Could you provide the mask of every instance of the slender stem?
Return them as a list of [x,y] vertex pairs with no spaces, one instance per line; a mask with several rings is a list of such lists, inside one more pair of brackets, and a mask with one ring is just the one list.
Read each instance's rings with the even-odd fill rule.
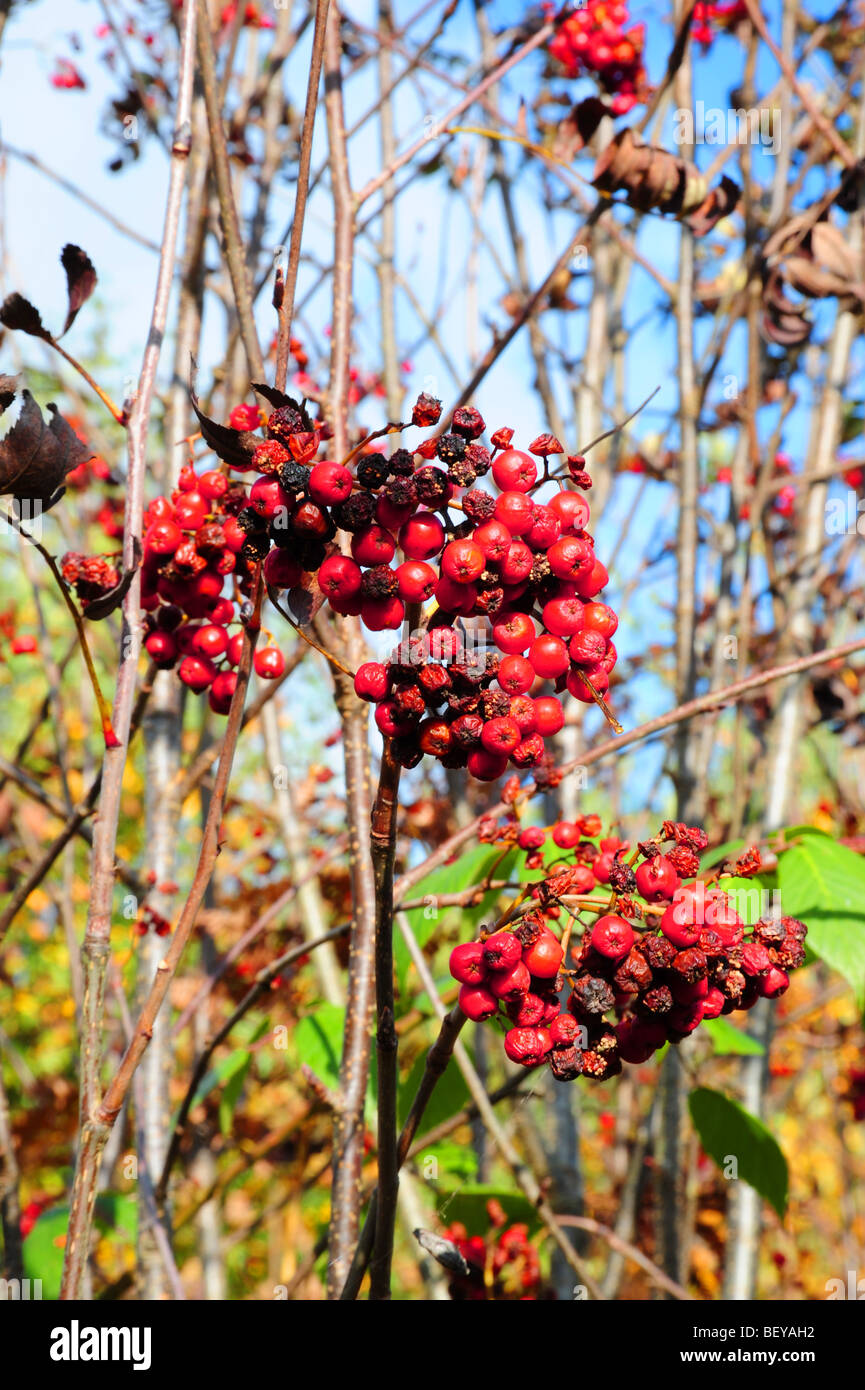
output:
[[388,739],[384,747],[378,789],[372,815],[371,845],[376,897],[375,922],[375,965],[377,1028],[376,1038],[378,1089],[378,1214],[371,1272],[370,1299],[390,1299],[390,1276],[398,1190],[397,1119],[398,1053],[394,1006],[393,916],[394,912],[394,859],[396,843],[397,799],[401,771]]
[[316,0],[314,31],[301,140],[299,163],[287,267],[284,284],[279,288],[277,349],[275,383],[277,390],[284,391],[288,368],[289,348],[306,207],[309,189],[311,155],[329,5],[329,0]]
[[[83,950],[85,986],[82,1031],[80,1112],[82,1129],[61,1294],[66,1300],[80,1297],[89,1251],[90,1230],[101,1146],[93,1120],[99,1103],[105,969],[109,956],[114,863],[122,781],[126,761],[141,641],[140,577],[136,574],[123,602],[124,627],[112,722],[120,746],[106,750],[91,861],[91,894]],[[129,457],[123,545],[124,569],[134,567],[141,542],[147,435],[158,362],[165,333],[190,141],[195,19],[191,4],[184,15],[179,71],[175,133],[172,148],[165,216],[153,310],[136,397],[128,423]]]
[[[246,631],[242,655],[237,670],[237,683],[227,719],[226,733],[205,826],[195,876],[166,953],[160,964],[121,1062],[101,1101],[85,1114],[72,1198],[61,1299],[78,1299],[86,1263],[101,1154],[124,1103],[133,1078],[153,1034],[154,1025],[195,924],[216,863],[219,847],[219,834],[252,664],[252,658],[259,631],[262,585],[258,579],[253,617]],[[87,990],[103,986],[105,970],[85,973],[85,1018],[88,1013]],[[103,951],[108,955],[107,941]]]

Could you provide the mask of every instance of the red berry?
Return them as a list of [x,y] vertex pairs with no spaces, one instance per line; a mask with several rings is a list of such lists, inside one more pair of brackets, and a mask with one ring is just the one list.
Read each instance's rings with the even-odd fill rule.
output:
[[524,965],[534,978],[554,980],[562,966],[563,954],[561,944],[552,932],[544,929],[532,945],[523,951],[522,958]]
[[234,516],[226,517],[222,525],[226,547],[233,553],[239,553],[246,541],[246,535]]
[[571,639],[568,649],[570,659],[578,665],[589,667],[596,666],[602,662],[607,650],[607,641],[600,633],[593,629],[587,628],[576,633]]
[[274,646],[268,646],[256,651],[253,664],[256,674],[262,679],[277,679],[282,675],[285,669],[285,659],[281,650]]
[[598,918],[591,931],[591,944],[593,949],[608,959],[619,960],[628,954],[636,938],[630,924],[623,918],[612,913]]
[[535,699],[536,729],[539,734],[546,737],[555,734],[564,726],[564,711],[559,700],[551,696],[542,696]]
[[378,494],[375,509],[376,520],[384,527],[391,532],[397,532],[411,516],[414,509],[411,503],[400,505],[392,503],[384,492]]
[[552,837],[555,844],[560,848],[566,849],[575,846],[581,838],[581,830],[577,824],[565,821],[559,821],[553,826]]
[[276,588],[292,588],[299,584],[302,576],[302,569],[300,563],[287,550],[280,548],[274,548],[268,554],[264,563],[264,575],[266,582]]
[[538,472],[535,460],[529,455],[513,449],[509,449],[498,455],[492,466],[492,473],[495,483],[502,492],[515,491],[527,494],[537,481]]
[[568,691],[573,697],[588,705],[594,703],[594,696],[583,678],[584,674],[591,682],[595,692],[600,695],[604,695],[609,687],[609,678],[606,672],[600,666],[590,668],[572,668],[568,673],[566,682]]
[[393,700],[386,700],[377,704],[374,717],[377,727],[385,737],[394,737],[407,733],[412,726],[400,713]]
[[527,614],[516,612],[517,613],[500,614],[493,624],[492,631],[493,641],[500,651],[509,654],[520,654],[527,650],[535,638],[535,624]]
[[638,891],[648,902],[655,903],[672,898],[681,881],[673,865],[666,856],[658,855],[638,866],[635,874]]
[[324,560],[318,572],[318,580],[321,590],[329,600],[336,598],[343,602],[361,594],[362,573],[358,564],[348,556],[335,553]]
[[183,658],[178,669],[178,674],[181,681],[198,694],[211,685],[217,673],[213,662],[205,656],[188,655]]
[[550,1021],[549,1032],[553,1047],[568,1047],[573,1046],[579,1037],[581,1030],[579,1023],[571,1014],[566,1013],[558,1015]]
[[535,731],[522,739],[511,755],[511,759],[514,765],[522,769],[536,767],[543,761],[545,754],[545,748],[543,738]]
[[241,631],[230,638],[226,654],[227,659],[231,665],[235,666],[239,664],[243,650],[244,634]]
[[354,559],[359,565],[370,566],[389,564],[395,553],[396,547],[392,535],[381,526],[374,524],[352,536],[351,552]]
[[550,507],[542,505],[536,505],[531,528],[525,535],[526,542],[534,551],[547,551],[561,535],[562,525],[560,518]]
[[334,505],[346,499],[352,493],[353,479],[350,470],[337,462],[318,462],[312,467],[308,482],[310,497],[320,506]]
[[564,674],[569,668],[568,650],[562,639],[548,633],[540,636],[532,644],[528,653],[528,659],[538,676],[545,678],[554,678]]
[[392,630],[399,628],[404,618],[405,610],[403,603],[398,597],[394,596],[389,598],[380,600],[363,600],[360,610],[360,617],[364,624],[372,631]]
[[480,546],[486,558],[495,564],[499,564],[506,555],[513,538],[508,528],[499,521],[493,519],[481,524],[475,531],[473,537],[476,544]]
[[618,618],[613,609],[606,604],[599,602],[591,602],[584,605],[583,614],[584,626],[599,632],[609,640],[614,634],[618,627]]
[[578,537],[564,536],[551,547],[547,557],[553,574],[562,579],[576,581],[581,574],[590,573],[594,560],[594,550],[588,541]]
[[494,781],[506,771],[508,764],[507,756],[493,753],[482,747],[472,749],[467,758],[467,769],[472,776],[480,781]]
[[[145,648],[151,658],[160,669],[167,669],[173,667],[178,655],[178,648],[174,637],[169,631],[155,631],[148,636],[145,642]],[[16,646],[13,642],[13,652]]]
[[474,608],[477,598],[477,589],[475,585],[468,583],[461,583],[442,575],[438,580],[435,589],[435,599],[440,609],[444,612],[452,614],[470,614]]
[[441,569],[444,576],[457,583],[470,584],[477,580],[484,571],[486,562],[483,550],[470,539],[451,541],[444,549],[441,559]]
[[396,569],[399,597],[407,603],[422,603],[429,599],[435,591],[437,580],[436,572],[431,566],[421,561],[407,560]]
[[529,690],[535,679],[535,671],[530,662],[525,657],[518,655],[510,655],[504,657],[500,663],[497,677],[498,683],[502,690],[511,695],[521,695]]
[[202,495],[209,500],[217,500],[224,496],[228,489],[229,481],[226,475],[218,470],[207,470],[198,480],[198,489]]
[[354,688],[357,695],[363,700],[376,703],[384,699],[388,691],[389,684],[387,668],[384,664],[376,662],[366,662],[359,667],[354,678]]
[[156,555],[165,556],[173,555],[183,540],[183,535],[180,527],[171,520],[163,519],[155,522],[149,527],[144,537],[144,549]]
[[518,837],[517,843],[520,848],[526,850],[536,850],[543,846],[545,842],[546,836],[545,832],[541,827],[531,826],[525,828]]
[[629,1016],[621,1021],[615,1028],[619,1049],[619,1053],[623,1060],[632,1064],[641,1064],[647,1061],[657,1049],[663,1045],[666,1040],[666,1030],[662,1023],[643,1021],[633,1016]]
[[534,558],[530,549],[520,540],[514,540],[510,545],[504,558],[500,564],[500,572],[503,583],[507,585],[518,584],[527,579],[533,568]]
[[762,997],[773,999],[778,997],[786,991],[789,986],[789,975],[783,970],[773,965],[768,971],[758,982],[759,991]]
[[554,635],[562,637],[571,637],[585,626],[583,601],[576,597],[550,599],[544,606],[542,613],[544,625]]
[[198,628],[191,641],[191,651],[195,654],[215,659],[223,655],[227,650],[229,643],[229,636],[224,626],[211,623]]
[[479,942],[471,942],[455,946],[450,956],[449,967],[452,977],[463,984],[477,985],[482,983],[487,975],[487,967],[484,956],[484,945]]
[[441,550],[445,540],[445,530],[439,518],[431,513],[418,513],[407,521],[399,531],[399,544],[407,559],[426,560],[437,554]]
[[198,490],[180,494],[173,508],[172,516],[176,524],[185,530],[199,530],[205,523],[209,513],[209,502]]
[[536,727],[536,715],[533,700],[525,695],[519,695],[511,697],[508,717],[516,723],[520,731],[521,739],[533,733]]
[[525,964],[518,959],[516,964],[510,970],[501,970],[491,973],[488,984],[491,993],[498,999],[506,1003],[513,1003],[529,992],[531,981],[529,971]]
[[498,1006],[498,1001],[486,987],[464,984],[459,991],[459,1006],[468,1019],[478,1022],[489,1018],[496,1013]]
[[513,1028],[505,1034],[504,1045],[505,1053],[511,1061],[529,1067],[541,1064],[552,1046],[549,1032],[541,1028]]
[[506,491],[500,495],[495,504],[495,519],[505,525],[513,537],[522,535],[530,530],[533,523],[534,505],[530,497],[519,491]]
[[603,590],[609,581],[609,575],[603,564],[596,559],[590,570],[583,572],[575,577],[575,581],[578,593],[586,600],[592,599]]
[[221,671],[216,675],[209,692],[208,701],[211,708],[215,713],[224,714],[228,713],[237,683],[237,673],[229,671]]
[[495,972],[510,972],[522,958],[522,947],[518,938],[512,932],[501,930],[490,935],[482,945],[483,957],[488,969]]
[[590,507],[582,493],[568,490],[562,490],[549,500],[548,504],[559,517],[564,528],[575,531],[584,530],[590,518]]
[[520,741],[521,736],[519,727],[515,720],[508,717],[501,717],[489,720],[484,723],[481,735],[481,742],[484,748],[490,753],[508,755],[516,748]]

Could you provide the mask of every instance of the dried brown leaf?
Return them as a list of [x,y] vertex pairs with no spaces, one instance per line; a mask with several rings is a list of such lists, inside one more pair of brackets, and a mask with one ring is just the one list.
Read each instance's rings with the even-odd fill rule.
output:
[[19,331],[46,340],[50,339],[50,335],[42,323],[39,311],[27,300],[17,292],[13,292],[5,300],[0,308],[0,323],[12,331]]
[[91,297],[97,282],[96,270],[87,254],[79,246],[69,243],[63,247],[60,258],[67,278],[68,310],[62,333],[65,334],[71,326],[81,307]]
[[47,425],[41,411],[28,390],[23,391],[23,406],[19,418],[0,443],[0,494],[10,494],[18,498],[51,504],[69,471],[93,457],[93,452],[77,435],[53,404],[47,405],[52,417]]

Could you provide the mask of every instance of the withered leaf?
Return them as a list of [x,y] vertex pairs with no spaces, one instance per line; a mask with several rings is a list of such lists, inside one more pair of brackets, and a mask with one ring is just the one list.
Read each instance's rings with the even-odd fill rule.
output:
[[87,254],[79,247],[70,243],[64,246],[60,258],[67,277],[68,310],[62,333],[65,334],[71,326],[81,307],[93,293],[97,282],[96,270]]
[[564,161],[571,161],[589,143],[604,116],[609,114],[609,108],[598,97],[589,97],[575,105],[570,112],[557,126],[552,151],[555,157]]
[[260,436],[251,431],[234,429],[213,420],[200,409],[195,389],[196,362],[193,357],[188,388],[191,403],[198,420],[204,440],[220,459],[234,467],[245,468],[250,464],[255,448],[262,442]]
[[12,292],[4,301],[0,309],[0,323],[12,331],[20,331],[47,341],[51,336],[43,325],[38,310],[27,300],[16,292]]
[[93,450],[81,441],[53,403],[47,406],[52,418],[47,425],[41,411],[29,391],[23,393],[23,406],[18,420],[0,443],[0,494],[11,494],[17,498],[45,503],[55,499],[56,490],[62,486],[67,473],[93,457]]
[[617,133],[596,162],[592,184],[602,193],[624,192],[626,204],[642,211],[658,210],[688,221],[695,236],[703,236],[738,201],[739,187],[726,176],[719,187],[710,191],[703,175],[695,164],[661,148],[643,144],[629,127]]
[[17,393],[19,384],[19,379],[16,375],[0,374],[0,414],[4,413],[13,402]]
[[719,185],[711,189],[703,202],[686,219],[695,238],[704,237],[719,221],[733,212],[741,195],[741,190],[734,180],[725,174]]
[[307,432],[312,430],[313,423],[306,410],[304,405],[292,397],[264,383],[252,382],[252,387],[259,395],[263,396],[274,409],[290,407],[298,412],[302,419]]

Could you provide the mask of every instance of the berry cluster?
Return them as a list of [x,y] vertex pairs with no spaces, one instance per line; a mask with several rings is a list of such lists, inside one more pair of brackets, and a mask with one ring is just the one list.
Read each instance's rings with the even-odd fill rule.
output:
[[[372,629],[399,627],[409,606],[433,599],[437,607],[426,628],[417,631],[384,662],[365,662],[355,675],[356,694],[376,705],[376,722],[404,766],[414,766],[427,753],[449,767],[465,767],[480,781],[499,778],[511,762],[517,769],[536,768],[545,760],[545,739],[563,727],[564,713],[557,695],[538,693],[548,680],[587,704],[606,694],[617,655],[611,640],[619,622],[613,610],[597,598],[609,578],[588,532],[589,506],[579,491],[560,489],[543,505],[529,495],[540,484],[536,458],[561,447],[545,435],[525,453],[511,447],[512,431],[501,430],[492,435],[493,454],[474,442],[485,426],[476,411],[462,410],[454,416],[453,431],[433,441],[445,469],[426,465],[410,473],[411,456],[404,450],[374,465],[380,479],[374,522],[353,533],[351,554],[328,557],[319,573],[319,583],[338,612],[355,612]],[[481,619],[483,645],[469,650],[463,619]],[[471,485],[488,470],[500,492],[498,497]],[[454,526],[448,508],[460,509],[466,520]],[[389,567],[398,546],[405,558],[395,569]],[[398,470],[390,483],[384,476],[388,466]],[[455,488],[469,485],[459,500]]]
[[520,1223],[508,1226],[506,1215],[499,1202],[492,1198],[487,1204],[491,1227],[486,1237],[479,1235],[469,1236],[463,1223],[454,1223],[444,1231],[444,1237],[454,1245],[468,1267],[468,1272],[453,1275],[449,1284],[449,1294],[453,1301],[510,1300],[534,1300],[548,1296],[544,1289],[537,1248],[529,1240],[528,1227]]
[[[251,592],[255,569],[270,548],[256,539],[261,518],[246,488],[215,468],[197,475],[192,466],[186,466],[171,497],[157,496],[146,511],[142,573],[142,605],[147,613],[146,650],[159,669],[177,668],[180,680],[198,694],[209,690],[209,704],[216,713],[227,714],[237,681],[235,669],[242,653],[243,633],[239,626],[239,607]],[[257,650],[253,664],[259,677],[277,679],[286,667],[281,649],[271,644]],[[300,564],[291,560],[290,571],[293,582],[300,576]],[[233,597],[223,595],[227,576],[233,581]],[[234,634],[229,629],[234,623],[239,627]],[[274,551],[277,561],[284,552]]]
[[[620,1073],[623,1062],[643,1063],[666,1042],[679,1043],[704,1020],[751,1008],[759,998],[778,998],[789,986],[789,970],[803,964],[806,925],[790,917],[764,919],[747,929],[724,888],[694,878],[707,837],[701,829],[666,821],[656,839],[641,844],[626,862],[627,844],[610,838],[597,846],[579,838],[582,828],[598,829],[587,816],[582,826],[561,821],[551,830],[555,844],[574,846],[573,864],[558,865],[531,890],[536,902],[513,925],[454,948],[450,958],[450,973],[460,984],[459,1005],[468,1018],[477,1021],[495,1018],[505,1028],[504,1049],[509,1059],[529,1067],[547,1062],[558,1081],[584,1075],[600,1081]],[[597,914],[567,962],[570,927],[561,942],[548,923],[560,916],[563,907],[578,915],[588,911]],[[529,827],[515,841],[536,861],[547,832]],[[759,867],[759,856],[752,852],[737,863],[736,872],[752,875]],[[602,908],[598,901],[598,885],[609,885],[612,895]],[[564,1009],[560,1002],[567,984],[571,989]]]
[[700,0],[695,6],[692,24],[691,37],[706,48],[711,46],[718,28],[732,28],[741,20],[748,18],[748,10],[744,0],[732,0],[733,3],[723,4],[704,3]]
[[569,16],[558,29],[549,46],[549,51],[565,68],[571,78],[583,73],[594,75],[603,90],[612,95],[611,108],[614,115],[623,115],[644,100],[648,87],[644,61],[645,25],[639,24],[626,28],[628,21],[628,6],[624,3],[610,3],[606,0],[589,0],[586,5]]
[[[510,428],[493,433],[490,450],[479,442],[487,426],[475,408],[457,408],[449,429],[390,455],[356,449],[354,465],[316,457],[329,431],[286,396],[266,419],[266,438],[255,443],[248,432],[262,423],[255,407],[236,407],[229,420],[242,442],[224,449],[230,468],[258,475],[250,486],[231,480],[226,470],[183,470],[171,498],[159,497],[147,510],[141,600],[150,615],[146,649],[159,666],[173,667],[193,690],[209,689],[212,707],[224,711],[230,702],[241,639],[226,630],[260,563],[271,590],[316,589],[336,614],[358,617],[372,633],[398,629],[408,616],[415,629],[387,661],[365,662],[355,674],[356,693],[376,705],[376,722],[402,766],[413,767],[428,753],[485,781],[499,777],[511,762],[519,769],[539,767],[546,757],[544,739],[563,727],[564,713],[556,695],[539,693],[545,681],[587,703],[603,700],[617,656],[611,641],[618,617],[598,596],[609,579],[588,531],[589,507],[580,490],[561,488],[544,504],[530,495],[548,481],[550,456],[565,452],[551,435],[541,435],[524,453],[513,448]],[[442,403],[424,393],[415,403],[410,425],[428,429],[439,425]],[[255,655],[258,674],[275,677],[285,668],[278,649],[269,647]],[[576,489],[592,486],[582,459],[574,455],[566,464]],[[489,474],[500,495],[475,485]],[[222,596],[226,577],[234,586],[235,600]],[[220,448],[228,431],[220,426],[214,447]]]
[[99,597],[117,587],[120,578],[118,569],[107,556],[88,556],[75,552],[68,552],[61,560],[61,573],[66,583],[75,590],[83,609]]

